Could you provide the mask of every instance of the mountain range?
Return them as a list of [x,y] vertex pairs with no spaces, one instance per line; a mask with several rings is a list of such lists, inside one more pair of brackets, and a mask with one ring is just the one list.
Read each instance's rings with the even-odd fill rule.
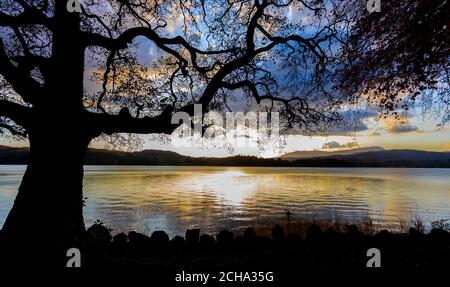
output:
[[363,148],[358,148],[345,150],[331,151],[314,150],[312,151],[297,151],[285,154],[280,157],[280,159],[293,161],[294,160],[306,158],[310,158],[330,156],[334,156],[349,155],[376,151],[376,152],[385,150],[381,147],[365,147]]
[[[205,166],[274,166],[297,167],[412,167],[435,168],[450,168],[450,152],[434,152],[415,150],[385,150],[379,147],[373,147],[369,148],[361,148],[349,150],[333,152],[319,151],[300,151],[287,154],[277,158],[266,159],[249,156],[235,156],[223,158],[201,158],[185,156],[171,151],[151,150],[146,150],[132,153],[128,152],[96,149],[89,149],[86,156],[85,161],[85,165],[173,165],[177,166],[182,165]],[[27,164],[29,149],[24,147],[22,148],[0,146],[0,164]]]

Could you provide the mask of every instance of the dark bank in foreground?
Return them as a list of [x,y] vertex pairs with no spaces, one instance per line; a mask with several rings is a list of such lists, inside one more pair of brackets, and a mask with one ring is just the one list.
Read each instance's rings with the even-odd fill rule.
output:
[[[200,230],[196,229],[186,231],[185,237],[177,236],[171,238],[163,231],[156,231],[150,236],[132,231],[127,234],[121,233],[112,237],[109,229],[101,224],[94,224],[81,236],[71,243],[49,242],[36,245],[33,238],[19,242],[11,240],[0,232],[1,265],[5,267],[22,266],[45,267],[50,265],[55,267],[78,266],[85,269],[106,268],[114,268],[155,271],[160,272],[160,276],[172,276],[186,270],[202,270],[210,272],[232,270],[245,270],[267,272],[284,272],[288,270],[328,270],[341,269],[361,271],[378,266],[385,269],[408,270],[412,268],[429,269],[450,267],[450,233],[444,229],[434,228],[427,234],[410,227],[409,233],[393,233],[383,230],[373,235],[367,235],[360,231],[356,225],[347,225],[345,232],[338,232],[332,227],[325,230],[314,224],[307,229],[304,235],[288,233],[279,225],[275,225],[269,237],[259,236],[252,228],[247,228],[242,235],[236,236],[230,231],[223,230],[215,237],[205,234],[201,235]],[[67,252],[70,247],[80,251],[79,263],[74,262]],[[368,253],[374,248],[380,251],[378,262],[370,262],[373,255]]]

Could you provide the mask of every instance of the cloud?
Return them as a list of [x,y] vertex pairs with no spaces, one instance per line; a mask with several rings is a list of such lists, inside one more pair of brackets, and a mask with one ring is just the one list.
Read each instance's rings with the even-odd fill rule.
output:
[[357,132],[361,132],[369,130],[371,128],[366,124],[367,120],[376,116],[378,114],[374,111],[368,110],[347,110],[340,113],[343,119],[343,122],[339,122],[338,125],[331,128],[327,131],[327,135],[339,135],[348,136],[352,135]]
[[419,127],[415,126],[410,123],[408,118],[404,116],[397,118],[390,116],[391,117],[382,118],[378,121],[383,127],[386,131],[392,134],[404,133],[415,132],[419,132]]
[[326,143],[325,143],[322,145],[322,149],[348,149],[355,148],[359,147],[359,144],[355,141],[351,142],[343,143],[342,144],[336,141],[331,141]]
[[450,142],[446,144],[443,146],[443,151],[447,151],[450,152]]
[[391,133],[406,133],[411,132],[418,131],[418,127],[410,124],[404,124],[400,125],[396,125],[389,129],[387,130]]
[[379,132],[378,132],[374,131],[376,132],[372,132],[368,135],[371,136],[379,136],[383,135]]
[[359,121],[347,124],[345,124],[345,123],[340,126],[333,127],[328,130],[327,130],[326,134],[329,135],[338,135],[349,136],[355,133],[356,132],[360,132],[368,130],[370,128],[361,120],[357,120]]

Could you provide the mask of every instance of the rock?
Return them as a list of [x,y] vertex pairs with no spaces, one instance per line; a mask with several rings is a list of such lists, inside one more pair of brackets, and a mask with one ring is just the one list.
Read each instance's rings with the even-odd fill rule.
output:
[[168,243],[169,241],[169,236],[163,231],[154,231],[151,236],[151,238],[154,242],[163,243]]
[[136,231],[131,231],[130,233],[129,231],[128,237],[130,245],[140,247],[141,247],[152,244],[151,243],[151,238],[146,235],[140,233],[134,232]]
[[302,241],[302,237],[299,234],[289,233],[286,238],[287,241],[295,242],[299,242]]
[[332,241],[340,239],[341,235],[341,234],[336,231],[332,226],[325,231],[323,235],[324,239]]
[[353,224],[351,225],[347,225],[346,230],[347,228],[347,232],[346,233],[349,238],[356,238],[360,235],[359,230],[357,226],[358,225]]
[[217,236],[217,241],[223,243],[231,242],[233,240],[234,236],[232,232],[226,230],[222,230]]
[[446,231],[442,229],[437,229],[435,228],[431,230],[430,234],[430,238],[435,241],[439,241],[442,242],[447,240],[450,239],[449,237],[449,233]]
[[101,224],[94,224],[87,230],[87,234],[90,241],[95,244],[101,245],[105,245],[110,243],[112,238],[109,229],[107,228]]
[[176,246],[180,246],[184,244],[185,240],[183,237],[179,236],[175,236],[175,238],[174,236],[170,242],[172,245]]
[[187,242],[197,242],[199,241],[200,229],[188,229],[186,232],[186,237],[185,235],[186,241]]
[[236,236],[234,239],[234,241],[239,243],[244,242],[244,237],[242,236]]
[[123,233],[119,233],[113,237],[113,244],[117,246],[124,246],[126,245],[128,240],[128,236],[127,235]]
[[140,258],[144,258],[149,256],[152,252],[153,247],[152,243],[152,239],[148,236],[134,231],[132,231],[128,233],[128,238],[130,250],[132,255]]
[[246,228],[244,231],[244,240],[250,241],[254,241],[256,238],[257,237],[255,231],[251,228]]
[[120,234],[115,235],[112,240],[112,246],[114,247],[113,251],[118,253],[115,254],[122,256],[126,254],[125,253],[128,249],[128,237],[127,235],[123,233],[118,233]]
[[313,225],[309,226],[305,233],[305,239],[308,240],[317,240],[320,238],[322,231],[320,227],[315,224],[311,224]]
[[204,234],[200,236],[200,243],[204,245],[210,245],[214,243],[215,243],[215,241],[214,237],[211,236],[206,234]]
[[408,234],[408,238],[412,240],[422,240],[425,236],[424,234],[420,232],[416,229],[414,228],[410,228]]
[[285,238],[285,234],[283,228],[279,225],[275,225],[275,226],[272,230],[272,239],[276,241],[284,240]]
[[178,236],[173,237],[171,241],[172,242],[182,243],[186,240],[181,236],[180,236],[176,235]]
[[374,238],[381,241],[391,242],[391,241],[396,239],[396,236],[392,233],[387,230],[381,230],[381,231],[376,234],[375,234]]

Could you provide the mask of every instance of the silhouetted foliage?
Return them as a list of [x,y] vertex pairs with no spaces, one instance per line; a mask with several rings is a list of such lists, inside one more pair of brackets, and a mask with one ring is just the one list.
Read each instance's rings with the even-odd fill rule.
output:
[[450,83],[449,68],[450,46],[450,29],[449,24],[450,2],[446,0],[400,0],[382,1],[381,13],[368,13],[365,9],[366,1],[351,0],[345,2],[344,9],[351,20],[349,24],[349,37],[343,48],[343,77],[341,88],[357,95],[363,94],[369,101],[378,105],[383,112],[396,115],[403,110],[408,110],[418,98],[425,109],[440,116],[444,123],[450,120]]

